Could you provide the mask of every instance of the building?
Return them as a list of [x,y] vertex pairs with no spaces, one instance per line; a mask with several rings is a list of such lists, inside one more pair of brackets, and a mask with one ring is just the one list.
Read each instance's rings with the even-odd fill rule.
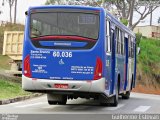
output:
[[153,26],[148,25],[146,26],[136,26],[133,31],[135,32],[133,33],[138,33],[138,32],[143,34],[141,35],[149,38],[160,38],[160,26],[156,26],[152,25]]

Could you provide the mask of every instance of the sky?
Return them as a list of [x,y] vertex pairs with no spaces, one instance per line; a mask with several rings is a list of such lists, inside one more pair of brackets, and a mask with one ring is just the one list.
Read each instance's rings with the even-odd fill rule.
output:
[[[160,25],[160,24],[158,24],[158,19],[160,16],[160,7],[158,7],[152,14],[152,25],[156,25]],[[150,13],[146,18],[139,23],[138,26],[150,25]],[[134,12],[133,22],[138,20],[140,16],[137,12]]]
[[[17,4],[17,22],[20,23],[24,24],[25,20],[25,11],[27,11],[30,6],[37,6],[44,5],[46,0],[16,0],[18,1]],[[0,0],[0,8],[3,12],[0,16],[0,22],[1,20],[5,21],[9,21],[9,7],[8,3],[4,3],[6,4],[3,6],[1,6],[2,0]],[[13,13],[14,9],[14,7],[12,10]]]
[[[27,9],[31,6],[37,6],[44,5],[46,0],[16,0],[18,1],[17,12],[17,22],[20,23],[24,24],[25,22],[25,11],[27,11]],[[2,0],[0,0],[0,9],[3,10],[3,14],[0,14],[0,21],[9,21],[9,7],[8,3],[4,3],[6,4],[3,6],[1,6]],[[154,11],[153,14],[153,25],[158,25],[157,22],[157,21],[160,16],[160,7]],[[148,15],[147,18],[140,22],[139,26],[148,25],[149,25],[150,21],[150,15]],[[133,21],[133,22],[137,20],[139,17],[139,15],[138,14],[134,14]],[[12,13],[13,11],[15,9],[12,9]]]

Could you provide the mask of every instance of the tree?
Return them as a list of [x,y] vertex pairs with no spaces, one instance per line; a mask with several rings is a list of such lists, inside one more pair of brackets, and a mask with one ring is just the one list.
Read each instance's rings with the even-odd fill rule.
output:
[[120,20],[123,24],[127,26],[128,24],[128,20],[123,18],[120,19]]
[[3,0],[2,5],[4,5],[5,1],[8,2],[9,6],[9,10],[10,18],[10,23],[12,23],[12,8],[14,4],[14,1],[16,0]]
[[[143,4],[139,2],[139,3],[134,0],[99,0],[100,2],[101,3],[102,3],[104,8],[108,10],[111,10],[114,5],[116,8],[116,10],[114,11],[114,15],[115,14],[120,17],[121,21],[125,22],[126,24],[128,20],[128,27],[132,29],[133,30],[136,26],[137,25],[141,22],[140,21],[144,19],[150,14],[152,15],[152,12],[157,8],[159,7],[157,6],[155,6],[155,0],[154,1],[150,0],[143,1]],[[140,17],[137,21],[133,23],[133,13],[136,12],[140,15]],[[150,18],[151,20],[150,21],[152,22],[152,16]],[[153,2],[153,6],[152,4]],[[115,12],[116,11],[116,14]]]
[[[128,27],[132,29],[132,31],[135,27],[135,26],[139,24],[141,20],[145,19],[148,15],[152,13],[152,12],[157,8],[159,7],[157,6],[150,5],[146,0],[146,3],[142,5],[140,5],[140,4],[135,1],[137,0],[110,0],[110,5],[111,3],[114,4],[116,6],[119,16],[121,16],[121,18],[129,20],[128,21]],[[134,11],[138,13],[140,16],[140,17],[137,21],[133,23],[133,15]]]
[[100,6],[99,2],[100,4],[100,1],[94,0],[47,0],[45,4],[47,5],[51,5],[58,4],[58,5],[62,4],[75,5],[83,5],[96,6]]
[[45,4],[46,5],[48,5],[55,4],[56,0],[47,0]]
[[[115,14],[119,16],[121,20],[125,22],[125,24],[128,23],[128,27],[133,30],[136,26],[137,25],[141,22],[140,21],[144,19],[150,14],[157,8],[158,8],[158,6],[154,6],[149,2],[153,0],[148,0],[148,3],[147,0],[145,1],[143,1],[143,5],[138,3],[138,2],[135,1],[137,0],[81,0],[81,1],[79,0],[74,0],[73,4],[74,3],[76,3],[76,1],[78,1],[80,4],[83,3],[83,5],[98,6],[102,6],[106,9],[108,10],[115,9],[115,8],[112,7],[114,6],[116,7],[116,12]],[[140,15],[140,17],[137,21],[133,23],[133,13],[136,12]],[[59,5],[61,1],[64,1],[62,0],[47,0],[46,4],[55,4],[57,1]],[[72,0],[65,0],[69,2]],[[145,6],[144,4],[145,2]]]
[[16,24],[16,20],[17,12],[17,0],[15,0],[14,13],[14,24]]
[[8,2],[9,6],[10,19],[10,23],[12,23],[12,7],[14,3],[14,0],[5,0]]
[[[63,4],[61,3],[65,0],[47,0],[45,4],[46,5],[50,5],[59,4]],[[69,0],[67,0],[67,1],[68,1]]]

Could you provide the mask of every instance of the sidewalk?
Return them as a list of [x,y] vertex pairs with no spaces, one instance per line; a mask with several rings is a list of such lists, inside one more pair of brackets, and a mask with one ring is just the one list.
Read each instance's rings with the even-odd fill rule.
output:
[[16,102],[21,101],[28,99],[29,99],[40,96],[45,95],[41,93],[33,93],[35,94],[24,96],[18,97],[4,100],[0,100],[0,105],[8,104]]

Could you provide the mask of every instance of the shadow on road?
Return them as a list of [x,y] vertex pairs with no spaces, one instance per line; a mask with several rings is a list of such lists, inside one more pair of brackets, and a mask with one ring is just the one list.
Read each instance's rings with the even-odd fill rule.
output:
[[94,111],[94,112],[98,111],[96,112],[100,111],[98,112],[105,110],[112,110],[116,109],[120,106],[121,106],[122,99],[120,97],[119,100],[119,105],[117,107],[107,106],[100,106],[99,101],[97,100],[92,100],[94,99],[89,100],[85,100],[85,99],[80,101],[78,100],[74,100],[70,101],[65,105],[50,105],[47,107],[45,107],[39,111],[44,112],[42,111],[46,112],[48,111],[51,112],[51,111],[58,112],[75,112],[73,113],[84,112],[82,113],[87,112]]

